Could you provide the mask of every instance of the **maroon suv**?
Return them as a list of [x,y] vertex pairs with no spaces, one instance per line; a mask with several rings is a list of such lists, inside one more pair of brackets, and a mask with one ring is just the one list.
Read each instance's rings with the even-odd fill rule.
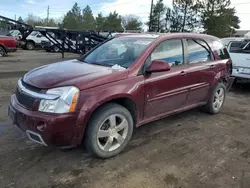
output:
[[70,147],[79,145],[84,142],[89,152],[101,158],[111,157],[121,152],[128,143],[133,133],[133,129],[149,122],[199,106],[211,114],[217,114],[223,105],[227,91],[231,86],[233,80],[230,76],[232,71],[232,64],[228,53],[218,38],[209,35],[189,34],[175,34],[152,35],[148,34],[121,36],[109,40],[78,59],[43,66],[29,72],[18,81],[18,87],[16,91],[11,97],[9,108],[9,115],[14,124],[27,133],[28,139],[46,146],[51,145],[62,147]]

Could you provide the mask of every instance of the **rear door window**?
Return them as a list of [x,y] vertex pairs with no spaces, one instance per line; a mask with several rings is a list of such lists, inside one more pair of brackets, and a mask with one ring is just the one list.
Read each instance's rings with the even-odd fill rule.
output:
[[199,63],[209,61],[212,59],[211,56],[211,52],[209,46],[203,40],[197,39],[188,39],[186,40],[187,42],[188,58],[188,62],[191,64]]

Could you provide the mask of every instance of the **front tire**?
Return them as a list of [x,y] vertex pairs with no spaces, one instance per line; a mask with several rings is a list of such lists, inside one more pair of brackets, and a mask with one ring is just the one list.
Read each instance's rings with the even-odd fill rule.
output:
[[2,57],[6,56],[6,52],[4,48],[0,46],[0,57]]
[[127,109],[120,105],[114,103],[110,103],[105,105],[97,110],[89,121],[88,126],[86,131],[85,144],[88,151],[98,157],[103,158],[110,158],[120,153],[126,147],[128,143],[131,138],[133,131],[133,119],[130,113]]
[[53,49],[53,51],[57,53],[58,52],[61,50],[56,46],[54,46]]
[[226,96],[226,86],[222,83],[218,83],[214,89],[212,94],[208,102],[203,108],[205,111],[211,114],[218,114],[222,107],[223,107]]
[[29,41],[28,41],[25,46],[27,50],[34,50],[35,46],[35,44],[33,42]]

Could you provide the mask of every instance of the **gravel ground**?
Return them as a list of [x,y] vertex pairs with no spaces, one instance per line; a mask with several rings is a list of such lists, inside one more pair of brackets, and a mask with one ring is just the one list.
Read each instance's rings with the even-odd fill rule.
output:
[[[109,160],[96,159],[90,156],[81,148],[77,148],[67,151],[39,146],[29,141],[24,134],[7,122],[7,107],[11,93],[15,90],[17,80],[21,75],[20,70],[24,72],[41,65],[61,60],[59,54],[50,54],[42,52],[20,51],[0,60],[0,111],[0,187],[34,188],[67,188],[98,187],[108,188],[112,187],[147,188],[212,188],[216,187],[229,188],[250,188],[250,148],[249,144],[250,138],[250,108],[249,104],[250,96],[250,84],[246,83],[235,84],[233,88],[228,94],[222,113],[214,116],[203,113],[196,109],[167,118],[148,124],[137,129],[130,144],[123,153]],[[66,54],[66,58],[74,58],[75,55]]]

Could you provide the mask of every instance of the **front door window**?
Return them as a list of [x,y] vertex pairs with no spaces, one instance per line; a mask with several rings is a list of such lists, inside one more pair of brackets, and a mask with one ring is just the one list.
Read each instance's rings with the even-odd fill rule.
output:
[[151,61],[156,60],[163,60],[165,61],[173,67],[174,66],[184,65],[183,51],[183,47],[182,42],[180,39],[174,39],[172,40],[168,40],[162,43],[157,47],[156,48],[151,55]]

